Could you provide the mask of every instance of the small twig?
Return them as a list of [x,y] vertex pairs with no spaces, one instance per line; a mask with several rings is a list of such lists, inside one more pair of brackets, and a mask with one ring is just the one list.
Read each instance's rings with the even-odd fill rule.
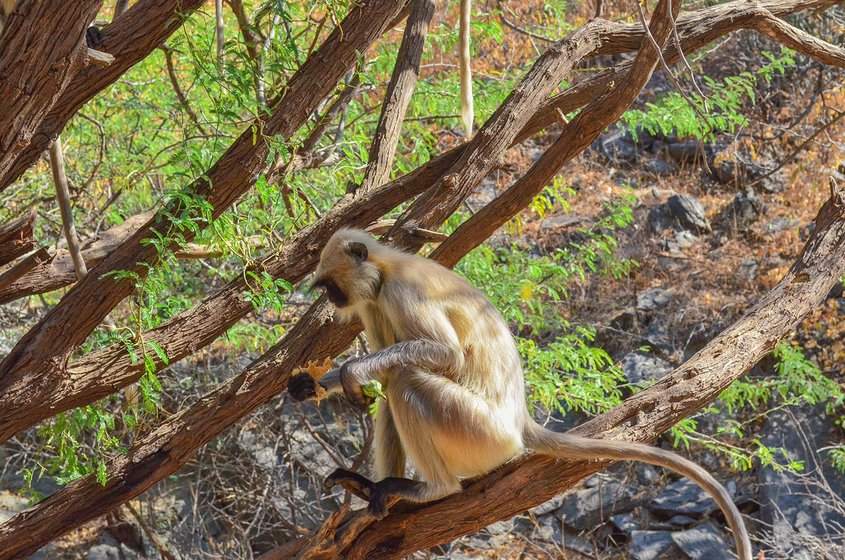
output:
[[753,186],[758,184],[765,179],[769,177],[781,169],[787,164],[794,160],[817,136],[831,127],[845,116],[845,111],[837,113],[835,117],[825,124],[817,129],[812,135],[807,138],[792,152],[775,167],[753,181],[747,186]]
[[156,532],[150,527],[139,513],[130,502],[127,501],[124,505],[129,512],[135,519],[156,547],[162,557],[166,560],[176,560],[175,556],[170,552]]
[[73,216],[63,155],[60,137],[57,137],[51,145],[49,151],[50,160],[53,179],[57,194],[57,200],[59,205],[65,237],[78,280],[82,279],[88,272],[83,258],[77,233],[73,221]]

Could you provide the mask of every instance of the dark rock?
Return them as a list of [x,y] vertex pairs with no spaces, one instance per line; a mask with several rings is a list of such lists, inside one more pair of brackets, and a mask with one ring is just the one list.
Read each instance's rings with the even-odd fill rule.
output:
[[675,543],[670,532],[660,531],[632,531],[628,549],[628,557],[632,560],[680,560],[685,557]]
[[811,223],[806,226],[799,228],[799,236],[802,241],[806,241],[810,238],[814,231],[815,223]]
[[738,159],[735,154],[723,152],[712,160],[709,166],[713,177],[721,184],[742,188],[752,183],[757,187],[769,192],[783,192],[785,188],[785,176],[781,170],[768,176],[769,169],[774,169],[778,164],[770,158],[754,161]]
[[683,515],[677,515],[668,520],[668,524],[681,527],[685,527],[693,525],[699,522],[699,520]]
[[629,307],[620,312],[609,321],[609,323],[612,328],[621,330],[627,332],[631,332],[635,330],[638,323],[636,309],[633,307]]
[[625,138],[628,139],[642,149],[649,149],[654,144],[656,137],[653,135],[640,125],[638,125],[631,129],[625,134]]
[[842,282],[836,282],[831,289],[826,298],[827,299],[833,299],[842,298],[844,290]]
[[540,227],[542,231],[555,231],[581,224],[584,220],[584,217],[572,215],[561,215],[559,216],[553,216],[545,218],[541,221]]
[[[656,514],[670,518],[678,515],[682,515],[700,518],[718,510],[718,505],[696,484],[687,478],[683,478],[668,486],[647,505],[648,509]],[[726,486],[730,495],[735,494],[730,490],[736,486],[729,482]]]
[[611,515],[633,507],[633,499],[636,494],[635,488],[611,479],[605,480],[593,487],[582,488],[567,497],[563,505],[557,512],[567,526],[579,530],[591,529],[598,525]]
[[733,557],[729,547],[718,529],[709,523],[688,530],[672,533],[672,539],[679,548],[692,560],[722,560]]
[[646,172],[659,176],[667,176],[676,174],[679,170],[677,164],[673,161],[667,161],[661,158],[653,158],[648,160],[644,163],[643,168]]
[[752,188],[748,187],[743,191],[737,194],[731,202],[722,209],[717,220],[722,227],[730,231],[744,231],[750,228],[761,216],[767,212],[767,207]]
[[648,326],[642,336],[646,341],[660,351],[666,354],[671,354],[675,349],[675,345],[673,339],[667,332],[665,325],[662,320],[657,319],[652,321]]
[[670,292],[662,288],[651,288],[637,296],[636,310],[640,311],[644,311],[648,312],[657,310],[669,303],[673,298]]
[[118,547],[107,544],[98,544],[89,549],[85,560],[121,560],[120,550]]
[[[795,476],[785,472],[776,472],[770,468],[758,467],[758,478],[760,482],[760,517],[776,550],[774,557],[787,557],[793,560],[809,560],[819,558],[812,543],[813,538],[826,547],[827,558],[845,558],[845,536],[841,530],[845,525],[845,517],[836,506],[836,501],[842,507],[842,498],[845,494],[845,479],[835,471],[828,462],[817,463],[815,452],[808,453],[808,449],[813,450],[828,445],[835,426],[833,420],[825,414],[824,406],[792,408],[789,414],[781,411],[770,412],[762,429],[762,443],[770,448],[782,448],[792,460],[805,461],[805,474]],[[826,490],[816,482],[822,474],[830,490]]]
[[654,381],[661,378],[673,369],[671,365],[665,361],[655,356],[638,352],[632,352],[622,357],[621,366],[627,381],[633,385],[637,385],[647,381]]
[[629,163],[635,162],[640,156],[640,151],[632,141],[625,137],[621,131],[616,131],[599,140],[599,149],[610,161],[618,163],[622,162]]
[[694,197],[686,194],[676,194],[669,198],[667,202],[669,209],[683,227],[700,233],[705,232],[711,232],[712,228],[706,217],[704,208],[700,201]]
[[665,149],[666,153],[674,160],[680,163],[696,163],[711,159],[714,152],[714,147],[709,144],[702,144],[701,142],[693,140],[683,140],[666,144]]
[[676,221],[670,210],[666,204],[662,204],[650,209],[648,216],[648,221],[649,227],[652,233],[658,234],[666,230],[670,229],[675,225]]

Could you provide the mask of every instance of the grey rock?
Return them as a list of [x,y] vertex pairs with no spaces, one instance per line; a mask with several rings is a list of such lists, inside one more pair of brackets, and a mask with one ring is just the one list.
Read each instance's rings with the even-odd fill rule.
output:
[[566,495],[561,494],[556,496],[550,500],[530,510],[531,513],[538,517],[555,511],[556,510],[561,507],[566,498]]
[[[775,411],[769,414],[761,431],[763,444],[771,448],[783,448],[792,460],[804,460],[806,474],[801,478],[785,472],[776,472],[769,468],[758,467],[758,478],[760,485],[761,521],[772,528],[767,532],[780,555],[787,554],[791,560],[808,560],[818,558],[810,542],[814,538],[825,544],[830,558],[845,558],[845,516],[836,510],[834,502],[839,501],[841,507],[845,506],[845,478],[835,472],[828,462],[818,463],[814,455],[807,452],[808,448],[813,450],[829,444],[834,426],[832,419],[825,414],[823,406],[797,408],[793,407],[790,414]],[[812,482],[818,470],[823,473],[831,491],[827,492]]]
[[647,172],[657,176],[667,176],[676,174],[679,170],[678,165],[673,161],[668,161],[661,158],[654,158],[647,160],[643,166],[643,169]]
[[[719,506],[697,485],[687,478],[683,478],[668,486],[648,505],[648,509],[657,514],[672,517],[676,515],[682,515],[701,518],[717,510]],[[730,494],[732,485],[729,482],[726,486]]]
[[618,163],[622,162],[629,163],[635,162],[640,156],[640,152],[637,146],[620,131],[616,131],[599,140],[599,149],[610,161]]
[[679,548],[692,560],[722,560],[733,557],[730,549],[719,530],[711,524],[705,524],[688,530],[672,533],[672,539]]
[[674,369],[669,363],[655,356],[639,352],[632,352],[623,357],[621,363],[621,367],[628,382],[635,385],[640,384],[646,381],[653,381],[659,379]]
[[561,543],[563,539],[563,530],[561,520],[557,518],[555,514],[548,514],[537,518],[536,522],[530,538],[548,542]]
[[673,298],[672,294],[669,291],[662,288],[651,288],[637,296],[636,310],[641,311],[654,311],[668,304]]
[[666,153],[674,160],[680,163],[696,163],[711,159],[715,150],[713,146],[709,144],[702,144],[701,142],[693,140],[683,140],[666,144],[665,149]]
[[765,227],[765,231],[768,233],[775,233],[798,226],[798,221],[794,219],[781,216],[783,217],[777,217],[770,221]]
[[736,272],[737,277],[744,282],[750,284],[755,281],[759,267],[758,263],[752,259],[744,259],[740,264]]
[[628,557],[632,560],[679,560],[685,557],[675,543],[670,532],[660,531],[633,531],[631,534],[631,539],[628,546]]
[[611,522],[620,532],[629,533],[640,529],[640,524],[632,513],[622,513],[610,517]]
[[581,531],[593,528],[607,519],[613,514],[633,508],[636,489],[632,486],[628,486],[614,480],[605,480],[595,486],[580,489],[568,496],[557,513],[563,520],[566,526]]
[[541,230],[546,231],[555,231],[581,224],[584,220],[583,216],[570,215],[553,216],[542,219],[540,226]]
[[677,223],[667,204],[660,204],[650,210],[647,219],[650,231],[653,233],[658,234],[673,227]]
[[120,550],[118,547],[107,544],[98,544],[89,549],[85,560],[121,560],[120,555]]
[[705,214],[705,209],[699,200],[692,196],[685,194],[677,194],[670,197],[667,202],[669,209],[681,225],[683,227],[700,233],[705,232],[711,232],[712,228]]
[[718,223],[727,230],[732,231],[744,231],[748,229],[763,215],[768,211],[766,206],[760,198],[752,188],[748,187],[743,191],[737,194],[732,201],[721,210],[718,219]]

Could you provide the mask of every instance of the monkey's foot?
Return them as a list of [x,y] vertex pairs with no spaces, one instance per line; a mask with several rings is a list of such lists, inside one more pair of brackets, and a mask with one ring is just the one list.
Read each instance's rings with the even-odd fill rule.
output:
[[322,487],[324,493],[329,493],[332,488],[339,485],[354,495],[366,501],[370,501],[373,491],[376,486],[373,482],[357,473],[344,469],[338,468],[330,475],[325,480]]

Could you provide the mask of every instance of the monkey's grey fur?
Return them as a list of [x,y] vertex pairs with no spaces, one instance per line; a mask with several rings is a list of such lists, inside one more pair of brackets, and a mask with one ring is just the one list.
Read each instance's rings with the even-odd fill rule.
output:
[[[387,499],[397,496],[417,503],[437,499],[461,490],[460,479],[482,475],[526,451],[562,458],[635,460],[666,467],[694,480],[717,501],[734,533],[740,560],[751,560],[750,541],[740,514],[724,487],[700,466],[671,452],[643,444],[622,441],[585,438],[552,432],[536,423],[528,412],[520,357],[513,336],[500,314],[483,294],[458,275],[435,262],[382,245],[365,232],[347,229],[336,232],[323,249],[313,285],[324,288],[341,319],[361,318],[373,353],[344,363],[340,369],[328,373],[319,383],[329,392],[343,391],[352,402],[366,403],[361,387],[373,378],[381,382],[388,400],[380,404],[376,421],[375,468],[379,483],[339,468],[326,482],[327,487],[340,484],[368,500],[370,513],[380,518],[387,514]],[[287,390],[299,401],[315,395],[315,382],[307,373],[292,377]],[[404,479],[406,456],[414,463],[422,481]]]

